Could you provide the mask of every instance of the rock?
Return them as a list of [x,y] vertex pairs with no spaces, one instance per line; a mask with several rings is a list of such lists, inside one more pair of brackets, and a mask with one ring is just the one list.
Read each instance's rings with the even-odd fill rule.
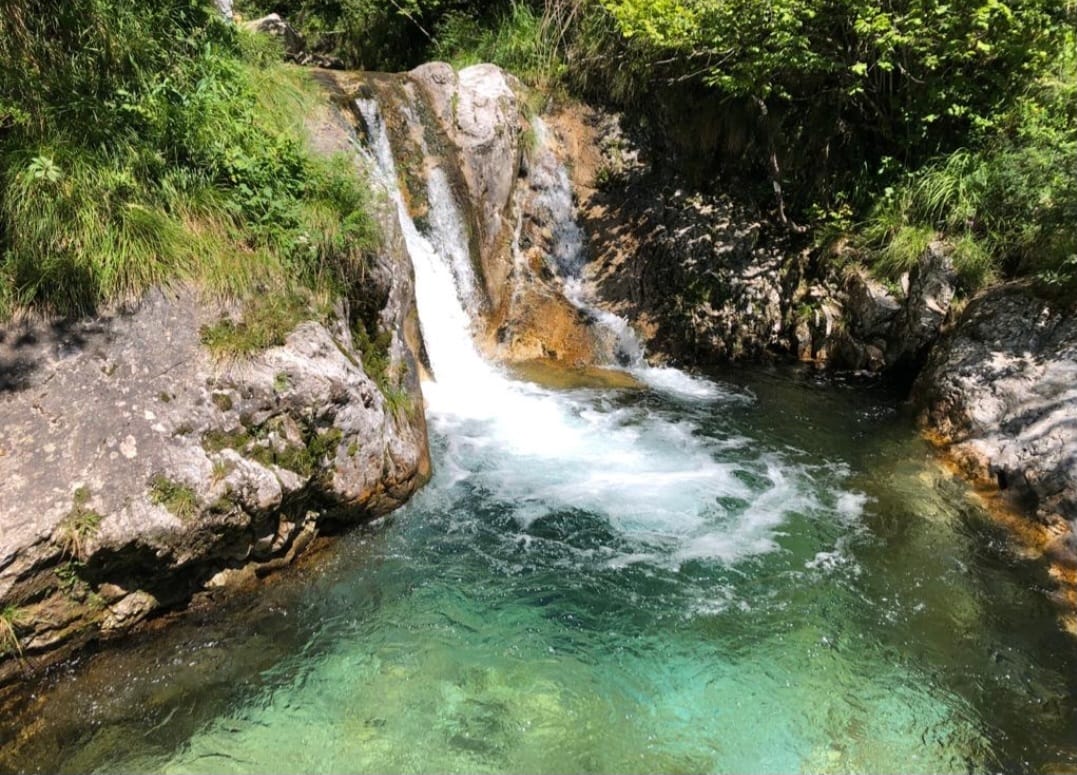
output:
[[520,162],[520,119],[518,102],[513,87],[518,85],[512,77],[494,65],[484,64],[466,68],[457,73],[446,63],[428,63],[410,72],[407,77],[418,85],[448,143],[467,192],[466,197],[460,200],[476,232],[479,264],[483,272],[487,296],[495,307],[500,302],[510,265],[503,261],[507,234],[511,233],[512,221],[506,217],[510,207]]
[[[375,96],[392,145],[406,203],[421,231],[432,218],[453,220],[454,208],[467,224],[458,242],[466,242],[467,255],[454,255],[457,278],[474,316],[483,321],[476,331],[477,342],[491,357],[512,362],[542,358],[578,365],[596,362],[599,348],[590,316],[566,299],[555,256],[571,241],[566,226],[575,215],[567,179],[559,207],[554,205],[552,193],[560,184],[561,165],[555,136],[522,152],[521,133],[526,126],[516,92],[524,88],[511,76],[492,65],[472,66],[457,73],[446,63],[428,63],[403,76],[364,74],[354,90],[361,96]],[[441,246],[444,250],[460,252],[460,245]]]
[[[149,292],[139,303],[88,320],[0,327],[0,373],[12,365],[20,376],[0,387],[0,607],[33,612],[41,599],[66,600],[68,588],[80,590],[77,603],[52,606],[50,616],[27,617],[24,649],[43,663],[96,633],[120,633],[156,609],[182,606],[223,570],[291,562],[314,537],[382,514],[402,504],[430,475],[419,376],[419,340],[412,271],[394,213],[384,212],[384,246],[364,275],[362,319],[388,343],[387,370],[407,397],[405,406],[391,411],[379,387],[363,369],[364,356],[353,341],[347,321],[300,323],[282,345],[244,359],[216,361],[200,341],[200,329],[239,311],[184,287]],[[321,138],[324,148],[348,144],[347,121],[326,123],[319,131],[341,135]],[[13,674],[13,660],[0,660],[0,683]],[[57,625],[55,612],[62,609],[66,618]]]
[[215,5],[225,20],[231,23],[234,19],[233,5],[232,0],[215,0]]
[[603,309],[629,319],[644,339],[651,357],[691,363],[743,358],[762,358],[775,351],[814,357],[810,326],[797,329],[799,321],[793,319],[804,254],[793,233],[732,198],[683,190],[648,159],[616,117],[577,105],[567,106],[549,118],[550,125],[564,138],[573,185],[580,194],[579,215],[591,254],[582,274],[590,282]]
[[248,30],[281,38],[285,53],[293,58],[302,56],[306,49],[306,42],[301,34],[278,14],[272,13],[258,19],[246,22],[242,25]]
[[844,305],[852,334],[863,340],[876,340],[883,339],[888,335],[891,325],[901,309],[901,304],[879,281],[871,277],[862,268],[855,268],[847,273],[844,288]]
[[[337,57],[309,50],[305,38],[287,21],[278,14],[272,13],[258,19],[246,22],[242,25],[248,30],[281,38],[285,55],[288,60],[297,64],[337,70],[343,69],[343,62]],[[230,12],[225,17],[232,19]],[[218,0],[219,8],[222,3]],[[227,2],[230,10],[231,3]]]
[[473,202],[479,203],[480,237],[484,250],[489,251],[506,226],[503,216],[509,205],[519,164],[519,116],[517,99],[510,81],[516,80],[494,65],[483,64],[465,68],[457,74],[445,63],[430,63],[411,71],[408,76],[421,86],[442,129],[457,151],[462,172]]
[[949,255],[949,246],[935,240],[928,246],[909,275],[906,297],[888,333],[886,356],[889,368],[893,370],[903,369],[915,374],[924,361],[928,350],[938,337],[954,298],[957,276]]
[[134,591],[109,607],[107,615],[102,625],[102,631],[107,633],[121,629],[127,629],[143,619],[160,605],[153,595],[143,591]]
[[1077,316],[1060,306],[1039,298],[1023,285],[1005,285],[991,289],[971,301],[952,332],[936,346],[913,389],[922,424],[948,444],[975,477],[992,480],[1030,505],[1042,521],[1077,520]]

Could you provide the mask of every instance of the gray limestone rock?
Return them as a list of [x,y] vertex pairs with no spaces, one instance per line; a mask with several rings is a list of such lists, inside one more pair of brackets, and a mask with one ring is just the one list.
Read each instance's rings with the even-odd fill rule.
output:
[[451,148],[467,191],[467,199],[477,237],[479,258],[483,265],[487,294],[496,307],[507,271],[503,261],[497,262],[507,235],[514,226],[506,216],[510,207],[520,164],[520,118],[518,101],[514,89],[516,80],[495,65],[481,64],[466,68],[457,73],[446,63],[427,63],[410,72],[408,78],[418,85]]
[[[136,305],[75,322],[9,324],[0,328],[0,609],[18,611],[20,646],[30,659],[47,661],[98,635],[118,635],[155,610],[182,606],[202,589],[290,563],[317,535],[386,513],[401,504],[429,477],[429,460],[419,378],[420,341],[412,269],[394,212],[381,211],[383,246],[367,268],[361,293],[352,294],[350,315],[388,347],[379,357],[397,395],[390,403],[367,371],[342,302],[325,322],[301,322],[282,345],[244,358],[216,360],[201,342],[201,328],[241,314],[234,305],[212,300],[187,287],[152,291]],[[326,115],[310,117],[315,150],[347,150],[355,146],[346,114],[326,109]],[[0,649],[0,684],[16,672],[19,660],[3,657]]]
[[306,42],[301,34],[278,14],[272,13],[258,19],[244,22],[243,26],[252,31],[281,38],[285,53],[294,58],[302,55],[306,49]]
[[888,368],[917,367],[922,363],[930,346],[935,342],[946,319],[955,294],[957,276],[949,255],[949,247],[944,243],[935,241],[930,244],[909,275],[907,293],[902,307],[898,312],[887,337],[888,344],[886,354]]
[[233,5],[232,0],[215,0],[215,5],[225,20],[230,22],[233,21],[234,17]]
[[[216,362],[199,340],[199,327],[217,321],[222,311],[187,289],[172,293],[152,292],[134,310],[63,327],[10,327],[0,332],[0,363],[5,373],[19,374],[0,394],[0,605],[32,608],[76,588],[101,598],[117,587],[128,592],[105,610],[83,605],[82,623],[105,633],[126,629],[158,606],[180,605],[220,570],[286,554],[310,504],[317,504],[314,522],[331,525],[370,519],[400,504],[428,473],[426,441],[414,361],[398,343],[396,357],[414,404],[406,411],[392,411],[364,368],[345,327],[302,322],[283,345],[246,359]],[[31,614],[24,641],[42,648],[58,644],[38,639]]]
[[1028,499],[1044,521],[1057,517],[1077,521],[1077,317],[1058,304],[1040,299],[1025,286],[1007,285],[994,288],[971,301],[952,332],[936,346],[913,391],[920,410],[922,423],[951,443],[974,474],[995,479],[1000,486]]

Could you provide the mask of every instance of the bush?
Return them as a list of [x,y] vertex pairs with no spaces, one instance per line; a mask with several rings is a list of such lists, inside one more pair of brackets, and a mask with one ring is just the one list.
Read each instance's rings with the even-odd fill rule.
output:
[[973,288],[998,275],[1004,277],[1030,276],[1055,289],[1077,289],[1077,191],[1077,45],[1072,34],[1060,49],[1055,65],[1040,77],[1025,94],[996,119],[996,128],[976,150],[961,149],[909,174],[877,204],[862,232],[863,239],[879,248],[879,267],[891,270],[899,263],[894,257],[906,254],[911,232],[937,232],[953,242],[955,263]]

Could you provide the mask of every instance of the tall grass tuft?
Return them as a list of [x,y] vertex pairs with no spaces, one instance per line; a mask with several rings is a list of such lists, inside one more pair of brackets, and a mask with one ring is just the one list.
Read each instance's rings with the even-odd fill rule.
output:
[[7,0],[0,16],[0,317],[23,309],[61,315],[83,315],[103,303],[139,296],[148,288],[180,279],[196,281],[210,291],[243,298],[270,291],[289,294],[298,289],[343,291],[362,278],[366,255],[377,244],[377,231],[368,213],[369,193],[352,160],[319,158],[309,151],[303,121],[320,96],[306,72],[282,64],[279,44],[226,26],[203,0],[168,0],[147,8],[109,0],[77,0],[64,4]]
[[881,199],[860,231],[861,238],[876,251],[876,269],[889,274],[907,269],[929,233],[943,237],[951,244],[954,266],[970,292],[998,277],[1029,277],[1048,290],[1064,297],[1077,298],[1077,145],[1077,34],[1071,34],[1052,71],[1030,86],[1027,95],[998,120],[999,129],[975,150],[962,149],[909,174],[903,182]]
[[547,88],[560,85],[565,74],[566,64],[561,46],[560,30],[551,15],[540,12],[523,0],[512,0],[510,6],[485,19],[467,11],[451,12],[442,19],[435,33],[433,55],[437,58],[446,60],[458,68],[484,62],[494,63],[511,72],[532,85]]

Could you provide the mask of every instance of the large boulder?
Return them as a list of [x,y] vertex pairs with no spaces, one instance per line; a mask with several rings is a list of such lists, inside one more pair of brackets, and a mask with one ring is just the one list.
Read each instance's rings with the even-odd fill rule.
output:
[[920,410],[921,423],[947,443],[974,477],[993,479],[1000,488],[1014,494],[1029,505],[1043,522],[1077,521],[1077,319],[1072,308],[1037,297],[1027,286],[1009,284],[994,288],[971,301],[952,332],[936,346],[914,388],[914,398]]
[[949,245],[935,240],[926,248],[909,275],[904,302],[897,314],[888,335],[887,362],[888,368],[916,372],[923,363],[932,344],[937,340],[954,298],[957,284],[957,275],[951,260]]

